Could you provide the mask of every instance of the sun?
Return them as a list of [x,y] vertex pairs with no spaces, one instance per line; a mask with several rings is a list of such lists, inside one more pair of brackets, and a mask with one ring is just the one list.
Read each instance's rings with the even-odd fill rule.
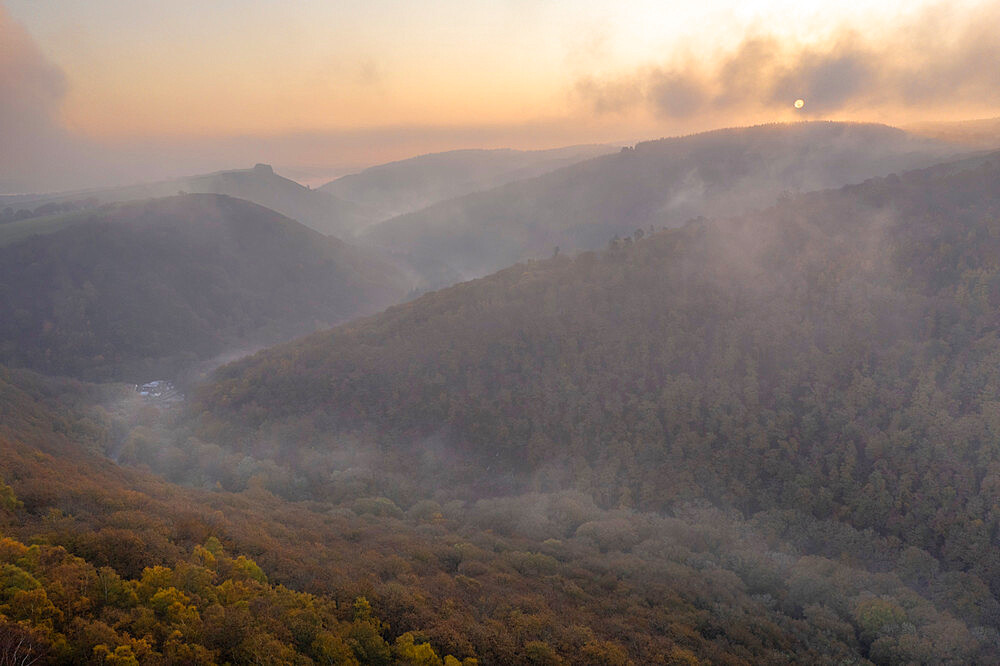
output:
[[801,109],[803,108],[805,103],[803,99],[799,98],[801,99],[796,99],[793,105],[796,109]]

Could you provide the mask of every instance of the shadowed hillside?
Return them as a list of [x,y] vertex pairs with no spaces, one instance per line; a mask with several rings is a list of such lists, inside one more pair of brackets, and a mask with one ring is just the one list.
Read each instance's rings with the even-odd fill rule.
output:
[[0,359],[9,364],[84,377],[140,380],[153,374],[175,375],[178,369],[236,347],[280,340],[364,313],[370,313],[403,298],[408,287],[395,268],[366,251],[356,249],[255,204],[219,195],[187,195],[155,200],[111,205],[62,218],[59,228],[0,247],[0,310],[7,314],[0,320]]
[[645,143],[534,178],[437,204],[421,211],[389,220],[369,229],[363,237],[373,244],[449,265],[466,278],[480,276],[525,259],[551,256],[556,246],[564,250],[600,248],[615,235],[630,235],[637,229],[676,227],[697,216],[720,216],[771,205],[780,194],[835,187],[895,171],[929,165],[953,150],[945,144],[918,138],[887,126],[833,123],[804,123],[724,130]]

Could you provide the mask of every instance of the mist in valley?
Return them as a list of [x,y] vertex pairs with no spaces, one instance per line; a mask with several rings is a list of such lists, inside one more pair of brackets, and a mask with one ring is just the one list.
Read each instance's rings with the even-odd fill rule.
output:
[[0,663],[537,664],[985,664],[1000,661],[1000,335],[1000,139],[994,70],[996,2],[860,9],[715,3],[692,9],[581,4],[572,20],[553,6],[285,7],[266,2],[234,12],[220,6],[147,8],[101,0],[88,12],[11,0],[0,3]]

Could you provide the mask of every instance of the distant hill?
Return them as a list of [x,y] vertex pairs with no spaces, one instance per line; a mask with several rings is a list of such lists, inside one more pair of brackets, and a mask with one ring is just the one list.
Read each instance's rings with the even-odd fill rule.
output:
[[168,373],[237,346],[277,341],[398,302],[409,288],[397,269],[367,251],[346,245],[256,204],[220,195],[192,194],[145,201],[110,205],[60,217],[46,235],[31,236],[0,246],[0,359],[7,364],[88,378],[137,380]]
[[[365,433],[399,456],[433,447],[443,459],[465,461],[465,483],[483,493],[570,488],[593,495],[601,506],[670,512],[696,499],[782,526],[778,531],[811,551],[860,562],[914,581],[958,580],[977,602],[941,601],[972,623],[1000,627],[1000,565],[993,536],[1000,530],[1000,415],[1000,338],[997,334],[1000,282],[1000,153],[985,157],[788,199],[765,211],[621,240],[603,252],[527,263],[396,306],[377,316],[271,349],[219,370],[193,410],[207,430],[241,451],[263,450],[294,460],[301,445],[338,452],[348,433]],[[887,560],[867,549],[883,537],[898,545]],[[900,644],[901,662],[928,660]]]
[[41,206],[73,202],[117,202],[171,196],[181,193],[198,193],[221,194],[247,200],[278,212],[324,234],[340,237],[348,237],[374,219],[359,206],[339,199],[329,193],[309,189],[293,181],[275,174],[269,165],[259,164],[251,169],[225,171],[152,183],[84,191],[41,195],[24,195],[0,197],[0,210],[4,208],[34,210]]
[[957,121],[926,122],[914,124],[906,127],[907,131],[934,139],[945,141],[958,145],[964,145],[974,149],[995,150],[1000,147],[1000,117],[995,118]]
[[617,151],[618,147],[603,145],[584,145],[548,150],[527,151],[506,149],[496,150],[459,150],[425,155],[372,167],[358,174],[344,176],[319,188],[341,199],[361,205],[380,220],[415,211],[441,201],[492,188],[514,181],[534,177],[588,159]]
[[925,166],[958,150],[948,144],[915,137],[888,126],[821,122],[733,129],[643,143],[615,154],[599,157],[540,176],[444,202],[380,223],[363,232],[364,241],[450,266],[466,279],[491,272],[523,259],[550,256],[555,249],[593,249],[604,246],[614,235],[629,235],[638,228],[675,227],[696,216],[725,216],[772,204],[780,194],[835,187],[900,170]]

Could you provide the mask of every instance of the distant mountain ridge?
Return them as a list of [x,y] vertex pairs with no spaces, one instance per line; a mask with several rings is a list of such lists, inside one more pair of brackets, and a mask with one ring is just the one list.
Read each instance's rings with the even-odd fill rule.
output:
[[150,183],[97,189],[76,192],[0,197],[0,207],[24,208],[33,209],[45,204],[92,199],[100,203],[118,202],[170,196],[185,193],[221,194],[247,200],[273,210],[327,235],[347,237],[374,220],[360,206],[339,199],[329,193],[310,189],[277,174],[266,164],[258,164],[251,169],[229,170]]
[[1000,117],[992,118],[956,121],[922,122],[905,127],[908,131],[931,138],[951,142],[958,145],[966,145],[972,148],[984,150],[995,150],[1000,148]]
[[925,166],[962,151],[951,144],[916,137],[889,126],[851,123],[815,122],[720,130],[676,138],[644,142],[615,154],[599,157],[532,178],[444,202],[378,224],[366,230],[361,237],[368,243],[449,265],[466,279],[486,274],[523,259],[549,256],[557,246],[563,249],[598,249],[615,235],[629,235],[638,228],[677,226],[696,216],[723,216],[770,205],[784,192],[806,191],[838,186],[897,171]]
[[319,188],[344,200],[356,203],[375,213],[380,220],[415,211],[435,203],[543,174],[588,159],[617,151],[619,147],[603,145],[581,145],[555,149],[530,151],[506,149],[486,150],[476,149],[460,150],[424,155],[372,167],[357,174],[343,176]]
[[61,228],[0,247],[0,311],[9,314],[0,319],[0,358],[5,364],[93,379],[141,379],[177,370],[238,346],[274,342],[355,316],[376,311],[403,298],[410,286],[394,266],[369,251],[355,248],[256,204],[222,195],[192,194],[111,205],[63,219]]

